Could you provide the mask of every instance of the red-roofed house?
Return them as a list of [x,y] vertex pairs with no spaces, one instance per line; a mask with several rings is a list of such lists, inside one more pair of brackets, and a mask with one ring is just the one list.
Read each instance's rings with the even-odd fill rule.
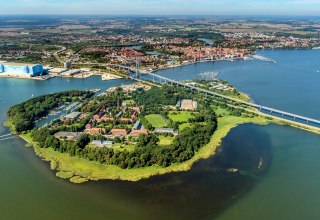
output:
[[109,132],[113,135],[118,136],[126,136],[127,135],[127,131],[124,129],[113,129]]
[[105,116],[104,116],[99,120],[97,121],[114,121],[114,118]]
[[106,132],[104,128],[89,128],[91,129],[87,129],[84,131],[90,134],[93,135],[105,134],[105,132]]
[[92,127],[92,121],[90,119],[89,123],[84,127],[87,129],[91,129]]
[[128,118],[120,118],[120,121],[125,122],[132,122],[132,120]]
[[135,119],[138,115],[138,112],[135,111],[131,116],[131,118],[130,116],[131,120]]
[[129,107],[129,109],[131,109],[135,111],[136,112],[140,113],[141,109],[140,107]]
[[102,110],[99,110],[101,111],[92,117],[96,120],[97,120],[101,118],[105,113],[106,112],[103,108]]

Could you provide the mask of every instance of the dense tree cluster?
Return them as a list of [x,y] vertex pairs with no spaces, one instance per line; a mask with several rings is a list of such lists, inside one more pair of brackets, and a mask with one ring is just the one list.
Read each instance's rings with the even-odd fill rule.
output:
[[[213,134],[217,127],[217,123],[215,115],[212,110],[208,109],[207,111],[203,111],[199,114],[206,114],[201,116],[201,122],[195,122],[193,127],[184,129],[179,135],[177,135],[172,144],[166,147],[159,147],[157,143],[159,139],[153,134],[147,135],[141,135],[137,138],[138,146],[134,151],[117,151],[111,148],[101,148],[85,147],[90,142],[90,138],[88,135],[84,135],[75,142],[60,140],[54,137],[53,134],[57,131],[45,129],[37,129],[32,132],[33,140],[39,143],[39,146],[47,148],[52,147],[53,149],[62,153],[67,153],[72,156],[78,156],[92,161],[96,161],[103,164],[116,165],[122,168],[134,168],[145,167],[155,165],[166,167],[176,163],[180,163],[191,159],[200,148],[209,142]],[[95,139],[92,136],[91,139]]]
[[191,94],[191,91],[183,88],[179,88],[171,86],[164,86],[160,88],[158,87],[153,87],[149,90],[148,91],[142,90],[138,90],[133,94],[133,98],[136,102],[139,105],[143,105],[146,109],[151,108],[158,108],[164,105],[171,105],[175,106],[179,100],[187,98],[189,98]]
[[[83,123],[79,122],[72,124],[63,124],[47,128],[34,129],[31,134],[34,141],[38,143],[40,147],[47,148],[52,148],[56,151],[63,153],[67,153],[71,156],[75,156],[104,164],[115,165],[125,169],[144,167],[155,165],[165,167],[191,159],[200,148],[209,142],[217,127],[217,122],[215,113],[210,106],[210,102],[203,100],[199,100],[199,113],[195,114],[189,121],[193,125],[189,128],[185,128],[176,136],[171,145],[164,147],[158,145],[159,139],[156,134],[143,135],[139,135],[136,139],[137,144],[135,149],[131,151],[125,150],[121,151],[111,148],[91,147],[87,145],[93,140],[97,140],[97,137],[85,134],[75,141],[69,141],[62,139],[57,139],[54,134],[60,131],[82,131],[85,123],[88,119],[83,119]],[[162,88],[154,87],[147,91],[143,90],[139,90],[133,93],[131,98],[139,105],[144,106],[140,116],[141,121],[150,131],[154,128],[145,120],[144,115],[153,113],[160,114],[168,120],[168,126],[177,129],[179,124],[168,119],[168,113],[169,113],[168,106],[174,107],[179,100],[186,98],[196,98],[196,94],[183,88],[178,88],[167,86]],[[24,131],[32,128],[35,120],[47,114],[51,109],[60,105],[60,100],[70,101],[73,97],[88,96],[91,94],[77,91],[59,93],[35,98],[21,104],[13,107],[9,110],[8,115],[15,124],[15,126],[19,125],[19,131]],[[93,99],[81,99],[84,104],[81,108],[81,112],[90,112],[90,115],[95,114],[101,109],[109,109],[111,113],[113,109],[118,109],[124,99],[123,91],[117,90],[107,96],[96,97]],[[18,124],[22,120],[29,122],[30,126],[22,127]],[[113,139],[115,143],[124,141],[120,140]],[[133,112],[128,111],[128,116]]]
[[72,101],[75,98],[81,97],[85,98],[89,97],[93,95],[93,93],[88,91],[68,91],[64,92],[47,95],[45,95],[33,98],[22,103],[11,107],[7,113],[8,118],[13,125],[17,132],[21,132],[29,130],[33,128],[36,120],[47,115],[49,111],[56,107],[63,104],[63,103]]

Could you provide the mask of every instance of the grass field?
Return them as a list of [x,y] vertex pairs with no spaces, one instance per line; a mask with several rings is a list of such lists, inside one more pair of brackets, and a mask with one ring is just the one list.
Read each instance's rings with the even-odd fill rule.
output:
[[[135,145],[129,145],[123,144],[125,145],[118,143],[116,145],[115,143],[113,147],[115,151],[126,151],[124,150],[131,152],[129,151],[134,151],[136,147]],[[120,148],[121,144],[123,147],[124,148]]]
[[161,135],[160,137],[159,135],[159,139],[160,139],[158,143],[160,146],[167,146],[171,144],[172,144],[173,141],[175,137],[166,136],[168,137],[166,137]]
[[223,108],[219,107],[215,107],[214,110],[217,116],[225,116],[230,114],[231,113],[227,110]]
[[168,116],[170,119],[176,122],[188,122],[188,119],[191,118],[195,117],[191,114],[196,114],[198,113],[194,113],[186,111],[173,111],[175,112],[170,112]]
[[157,128],[161,128],[166,126],[167,125],[167,121],[159,114],[152,114],[145,116],[145,117],[152,126]]

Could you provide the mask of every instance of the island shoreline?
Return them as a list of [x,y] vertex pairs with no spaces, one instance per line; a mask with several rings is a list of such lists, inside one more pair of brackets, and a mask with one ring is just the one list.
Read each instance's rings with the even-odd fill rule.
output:
[[[207,159],[215,155],[218,148],[220,147],[223,140],[229,133],[233,129],[240,125],[254,123],[252,124],[265,125],[272,123],[273,122],[262,117],[249,118],[233,116],[226,116],[218,118],[218,128],[213,135],[209,143],[201,148],[191,159],[180,164],[176,164],[165,168],[158,166],[154,166],[142,168],[123,169],[115,165],[106,165],[69,155],[55,151],[49,148],[39,148],[38,143],[34,143],[29,133],[18,135],[27,143],[33,146],[33,149],[36,155],[44,161],[49,162],[51,170],[55,172],[57,177],[67,179],[74,183],[82,183],[93,180],[93,181],[102,180],[116,180],[136,182],[143,179],[147,179],[154,176],[168,174],[168,173],[185,172],[191,169],[196,162],[202,159]],[[78,165],[77,169],[72,169],[65,161]],[[95,168],[91,170],[90,168]]]

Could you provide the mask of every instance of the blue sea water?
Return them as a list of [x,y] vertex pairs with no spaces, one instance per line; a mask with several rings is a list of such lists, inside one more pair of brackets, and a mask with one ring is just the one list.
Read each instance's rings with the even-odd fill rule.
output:
[[[48,164],[35,156],[32,150],[24,147],[25,142],[18,138],[0,142],[0,203],[1,219],[15,220],[22,219],[145,219],[211,219],[215,218],[223,220],[234,219],[252,220],[259,219],[320,219],[320,192],[319,188],[320,180],[320,136],[294,128],[274,125],[260,126],[250,124],[237,127],[225,138],[217,155],[206,160],[199,161],[190,171],[159,176],[134,183],[111,181],[92,182],[81,185],[75,185],[55,177]],[[201,78],[201,73],[209,71],[221,72],[219,77],[232,83],[241,91],[250,95],[257,103],[302,115],[319,119],[320,99],[320,72],[320,50],[272,50],[257,52],[261,55],[277,61],[277,64],[258,60],[227,62],[201,63],[157,72],[172,79],[184,79]],[[89,79],[62,79],[58,78],[47,81],[38,81],[18,79],[0,79],[0,122],[5,121],[5,113],[9,106],[38,95],[73,89],[90,89],[97,88],[106,89],[112,86],[132,83],[126,80],[101,81],[99,77],[93,77]],[[269,166],[263,173],[254,173],[252,167],[258,158],[263,158]],[[226,172],[225,167],[240,167],[241,174],[233,174]],[[0,136],[9,133],[6,128],[0,126]]]

